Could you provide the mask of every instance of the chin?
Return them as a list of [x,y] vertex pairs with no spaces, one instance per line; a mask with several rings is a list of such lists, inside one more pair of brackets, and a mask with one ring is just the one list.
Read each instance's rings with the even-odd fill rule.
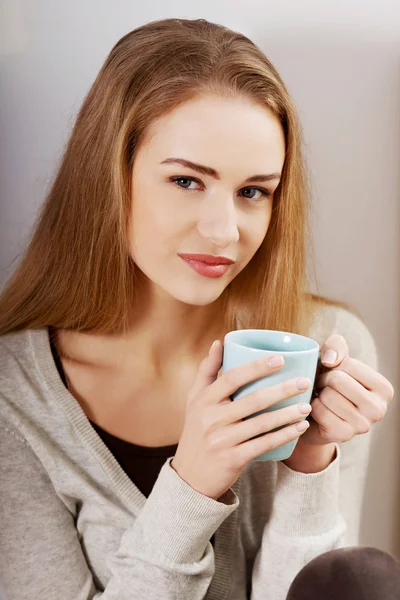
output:
[[177,300],[189,305],[196,306],[207,306],[211,304],[216,301],[220,297],[224,290],[223,289],[220,293],[216,294],[206,294],[202,293],[196,294],[195,293],[174,295]]
[[168,288],[164,287],[164,291],[170,296],[183,303],[194,306],[206,306],[211,304],[219,298],[226,288],[228,283],[224,285],[213,284],[215,285],[214,289],[207,289],[207,286],[200,284],[196,286],[192,283],[184,287],[180,285],[180,289],[169,285]]
[[147,273],[139,267],[141,273],[147,282],[148,294],[146,294],[147,298],[151,297],[154,292],[157,297],[167,300],[172,298],[187,305],[198,306],[206,306],[211,304],[216,301],[220,297],[231,282],[233,278],[207,278],[194,274],[194,277],[189,276],[192,274],[185,275],[170,272],[169,277],[166,267],[160,278],[160,269],[159,267],[152,272],[148,268]]

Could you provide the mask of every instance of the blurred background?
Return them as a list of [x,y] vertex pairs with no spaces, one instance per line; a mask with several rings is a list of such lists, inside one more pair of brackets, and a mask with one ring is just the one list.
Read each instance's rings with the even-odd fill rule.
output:
[[[80,104],[112,46],[127,32],[148,21],[167,17],[205,18],[242,32],[257,43],[279,70],[298,107],[303,127],[313,195],[313,222],[317,275],[321,294],[348,302],[359,312],[374,336],[379,351],[380,371],[399,389],[400,343],[400,2],[396,0],[256,0],[205,0],[189,3],[185,0],[58,0],[0,0],[0,200],[0,286],[14,268],[47,190]],[[400,409],[395,397],[385,420],[377,425],[364,503],[361,543],[378,547],[400,557],[400,435]]]

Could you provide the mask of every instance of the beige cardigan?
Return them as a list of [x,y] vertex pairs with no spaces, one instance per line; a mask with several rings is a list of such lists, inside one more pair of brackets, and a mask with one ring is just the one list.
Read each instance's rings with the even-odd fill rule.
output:
[[[254,462],[246,467],[237,481],[220,502],[201,495],[182,480],[166,461],[147,500],[130,480],[92,427],[77,401],[64,387],[52,358],[47,329],[11,334],[0,338],[0,503],[2,513],[0,532],[0,582],[8,600],[86,600],[94,598],[104,600],[284,600],[290,583],[301,568],[314,557],[330,549],[357,542],[370,435],[360,436],[340,447],[337,458],[324,472],[305,474],[292,471],[281,462]],[[339,332],[347,339],[351,356],[377,368],[375,345],[369,331],[359,319],[345,310],[330,307],[321,309],[309,334],[321,344],[331,332]],[[215,533],[215,548],[209,541]]]

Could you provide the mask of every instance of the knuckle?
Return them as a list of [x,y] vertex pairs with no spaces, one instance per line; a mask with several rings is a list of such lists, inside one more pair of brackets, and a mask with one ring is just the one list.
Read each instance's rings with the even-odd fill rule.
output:
[[275,437],[276,433],[272,433],[267,436],[260,437],[256,446],[257,450],[256,451],[256,456],[258,456],[265,452],[268,452],[274,449],[279,445],[275,443],[274,442]]
[[207,433],[211,431],[213,427],[214,423],[210,416],[209,412],[203,412],[203,413],[199,415],[197,419],[197,423],[200,429],[205,433]]
[[320,393],[318,398],[319,402],[319,403],[327,408],[332,404],[332,399],[337,395],[337,391],[331,387],[327,385]]
[[263,417],[263,415],[260,415],[256,417],[251,417],[245,421],[247,425],[248,430],[250,430],[249,437],[251,436],[252,437],[261,434],[265,429],[265,421]]
[[220,450],[223,445],[223,437],[220,432],[213,432],[209,435],[207,440],[209,449],[212,450]]
[[373,422],[375,423],[381,420],[385,417],[387,410],[387,404],[383,402],[379,402],[374,408],[374,409],[371,416]]
[[331,342],[332,342],[336,341],[341,342],[345,341],[345,338],[341,335],[337,333],[332,333],[334,334],[331,334],[330,338],[329,338]]
[[364,420],[360,423],[359,430],[359,434],[365,434],[370,432],[371,430],[372,424],[366,419],[362,419]]
[[292,441],[292,440],[300,435],[300,433],[297,429],[295,425],[290,426],[292,427],[287,427],[281,430],[284,443],[287,442]]
[[259,421],[255,425],[255,435],[262,434],[274,428],[275,424],[274,423],[274,417],[273,413],[264,413],[258,417],[255,421]]
[[263,377],[267,377],[268,369],[267,364],[264,358],[257,360],[247,364],[248,370],[248,380],[254,381]]
[[284,427],[286,428],[280,430],[279,433],[281,434],[283,442],[288,442],[296,436],[296,435],[300,433],[301,432],[298,432],[295,425],[290,426],[292,427]]
[[246,410],[248,409],[250,415],[265,407],[266,401],[266,396],[265,389],[261,389],[249,395],[246,399]]
[[314,407],[314,406],[311,414],[323,431],[329,431],[329,419],[328,415],[329,415],[328,411],[324,408],[322,404],[319,404]]
[[347,369],[352,370],[358,366],[363,364],[357,359],[353,358],[349,356],[348,356],[342,361],[341,366],[343,366],[346,370],[342,372],[347,373],[347,370]]
[[243,448],[239,446],[239,447],[235,448],[235,452],[233,452],[230,461],[231,467],[236,471],[241,471],[246,465],[251,458],[247,456],[247,452]]
[[196,393],[198,394],[191,394],[189,395],[187,405],[188,409],[194,410],[198,409],[201,405],[202,403],[203,397],[201,393]]
[[334,385],[339,387],[347,378],[347,374],[343,371],[339,370],[334,370],[331,375],[330,379],[330,383]]
[[269,449],[273,449],[277,448],[291,440],[300,435],[295,426],[296,425],[289,426],[283,427],[277,431],[276,431],[271,434],[270,445]]
[[305,417],[306,415],[300,413],[296,404],[283,409],[277,412],[276,417],[276,422],[274,423],[274,427],[283,426],[297,422],[301,417]]
[[266,357],[263,357],[256,360],[251,363],[250,363],[253,368],[255,373],[258,375],[262,375],[266,373],[268,368],[266,360]]
[[[246,373],[239,367],[229,370],[224,376],[226,384],[229,390],[233,390],[235,391],[247,383],[255,382],[267,376],[267,366],[264,358],[252,362],[245,365],[246,369]],[[269,394],[266,390],[270,388],[264,384],[264,386],[248,395],[248,401],[254,403],[253,406],[257,409],[264,406]]]
[[210,357],[206,356],[201,360],[198,370],[202,372],[207,369],[208,359]]
[[311,404],[312,408],[312,414],[313,418],[319,417],[320,411],[321,413],[321,408],[323,408],[322,398],[322,394],[320,394],[320,396],[314,399]]
[[236,369],[230,369],[230,370],[226,372],[223,376],[224,379],[226,384],[230,391],[232,389],[236,389],[235,387],[237,384],[237,374]]
[[393,399],[394,395],[394,388],[392,384],[388,381],[386,379],[386,389],[387,387],[386,393],[387,399],[388,397],[389,402]]
[[339,443],[344,443],[350,440],[354,437],[354,433],[351,428],[346,427],[342,427],[335,437],[336,441]]
[[299,391],[296,384],[296,380],[291,379],[293,380],[287,380],[283,382],[280,384],[282,393],[285,398],[292,396],[298,393]]

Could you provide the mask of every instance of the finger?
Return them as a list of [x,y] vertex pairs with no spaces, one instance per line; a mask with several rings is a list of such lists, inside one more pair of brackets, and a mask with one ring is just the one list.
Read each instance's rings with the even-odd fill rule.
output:
[[328,386],[340,393],[347,398],[357,407],[361,409],[369,404],[369,400],[370,392],[364,388],[361,384],[345,371],[338,369],[334,369],[326,372],[319,376],[316,383],[316,387],[319,392]]
[[223,354],[223,346],[220,340],[215,340],[210,348],[209,353],[201,362],[198,369],[195,380],[190,390],[188,398],[189,401],[197,396],[201,391],[209,386],[217,379],[219,370],[221,369]]
[[[316,413],[313,412],[313,418],[318,422],[324,407],[353,428],[355,434],[361,434],[366,433],[371,430],[372,421],[358,410],[348,399],[334,389],[328,387],[323,390],[318,399],[319,401],[316,405]],[[313,404],[313,411],[314,409],[314,402]]]
[[[216,403],[225,400],[245,384],[267,376],[279,370],[282,366],[284,362],[283,357],[266,356],[246,364],[235,367],[226,372],[220,377],[207,389],[205,402]],[[271,361],[273,358],[278,358],[277,362]]]
[[321,348],[321,361],[324,366],[331,368],[335,367],[341,363],[349,355],[347,344],[345,340],[342,335],[336,334],[331,334]]
[[232,445],[236,445],[250,439],[261,435],[283,426],[293,423],[305,418],[311,411],[311,404],[299,403],[281,409],[263,413],[255,417],[250,418],[244,421],[238,422],[227,428],[228,432],[229,442]]
[[355,433],[352,426],[346,421],[342,419],[322,404],[320,398],[316,398],[312,403],[312,418],[318,428],[321,438],[329,442],[333,442],[342,443],[348,441],[354,437]]
[[383,399],[380,395],[368,390],[351,376],[346,372],[339,369],[335,369],[320,376],[317,383],[317,388],[322,389],[329,387],[335,390],[344,396],[349,401],[369,420],[374,423],[382,419],[386,414],[388,402]]
[[394,392],[393,387],[389,381],[382,375],[367,365],[356,359],[348,357],[334,370],[344,371],[368,390],[379,393],[388,403],[393,399]]
[[266,452],[273,450],[283,445],[296,439],[309,428],[309,423],[304,420],[294,424],[292,424],[282,428],[277,431],[271,432],[245,442],[236,446],[233,450],[236,455],[237,464],[242,468],[255,458]]
[[311,383],[309,378],[298,378],[284,381],[282,383],[259,389],[230,403],[224,410],[224,418],[226,418],[226,424],[238,422],[263,410],[275,404],[280,401],[297,396],[305,392],[310,387]]

